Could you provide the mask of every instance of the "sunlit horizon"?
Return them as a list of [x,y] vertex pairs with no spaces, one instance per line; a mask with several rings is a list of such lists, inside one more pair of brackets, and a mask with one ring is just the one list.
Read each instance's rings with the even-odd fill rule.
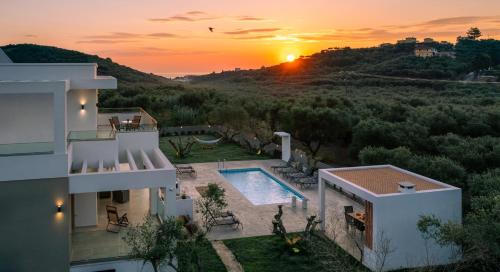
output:
[[474,2],[449,0],[436,2],[428,0],[404,3],[395,0],[342,2],[321,0],[301,1],[295,0],[286,2],[255,0],[250,3],[242,1],[218,1],[202,2],[191,0],[179,2],[152,0],[146,5],[132,0],[102,2],[97,0],[72,2],[53,0],[44,1],[30,0],[21,0],[0,4],[0,45],[27,43],[55,46],[101,56],[142,71],[165,75],[201,74],[227,70],[257,68],[292,61],[303,55],[309,55],[327,48],[349,46],[354,48],[376,46],[382,43],[394,43],[399,39],[410,36],[420,39],[431,37],[437,40],[454,42],[458,35],[463,35],[469,27],[480,27],[484,38],[500,38],[500,15],[491,12],[500,10],[500,1],[483,0]]

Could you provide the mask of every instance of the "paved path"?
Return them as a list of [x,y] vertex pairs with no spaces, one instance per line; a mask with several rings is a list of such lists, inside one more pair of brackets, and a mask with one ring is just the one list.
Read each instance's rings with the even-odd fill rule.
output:
[[242,272],[244,271],[241,265],[236,259],[232,252],[228,249],[222,241],[216,240],[218,241],[213,241],[211,242],[213,247],[221,259],[221,260],[224,264],[228,272]]

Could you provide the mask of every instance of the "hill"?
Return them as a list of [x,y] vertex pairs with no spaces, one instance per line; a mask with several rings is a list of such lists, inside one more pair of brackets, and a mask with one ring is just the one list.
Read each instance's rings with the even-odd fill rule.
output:
[[201,83],[215,84],[242,83],[288,84],[317,85],[320,79],[328,84],[338,79],[339,73],[369,74],[385,76],[407,77],[421,79],[460,80],[468,73],[495,67],[500,70],[500,41],[491,39],[485,40],[474,40],[462,39],[455,45],[443,42],[435,42],[428,45],[440,51],[455,51],[457,58],[445,57],[419,58],[414,55],[415,44],[388,44],[377,47],[352,49],[348,47],[324,50],[311,56],[303,57],[291,63],[284,63],[274,66],[254,70],[236,71],[231,71],[200,76],[192,77],[192,82],[196,84]]
[[91,55],[72,50],[65,49],[49,46],[45,46],[33,44],[15,44],[1,47],[13,62],[20,63],[98,63],[98,75],[107,75],[115,77],[118,79],[119,86],[123,86],[131,84],[166,84],[171,83],[171,80],[152,74],[145,73],[114,62],[109,58],[101,58],[96,55]]

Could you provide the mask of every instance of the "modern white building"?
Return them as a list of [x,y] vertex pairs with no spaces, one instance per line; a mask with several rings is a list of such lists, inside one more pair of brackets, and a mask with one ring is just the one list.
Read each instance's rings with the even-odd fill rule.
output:
[[[117,79],[106,76],[96,76],[97,65],[89,63],[27,64],[0,62],[0,208],[4,220],[0,227],[0,240],[4,246],[0,250],[0,266],[2,271],[66,271],[73,270],[71,257],[72,247],[78,246],[72,237],[79,230],[107,223],[99,204],[99,193],[124,192],[138,188],[149,194],[145,203],[134,203],[134,199],[130,199],[130,207],[145,205],[150,213],[162,218],[177,215],[176,202],[176,170],[159,148],[159,138],[156,122],[149,114],[140,108],[104,110],[97,107],[98,89],[117,89]],[[117,117],[123,128],[117,129],[110,121],[111,117]],[[140,123],[132,129],[130,121],[140,115]],[[80,268],[74,271],[95,271],[87,263],[87,270]],[[79,240],[85,240],[85,232],[79,232]]]
[[[417,227],[417,223],[422,215],[433,215],[445,222],[461,223],[462,218],[461,197],[461,189],[390,165],[380,165],[378,166],[369,166],[325,169],[321,169],[319,175],[319,200],[320,218],[325,219],[325,188],[327,184],[334,186],[346,193],[362,200],[364,211],[359,213],[361,216],[360,220],[364,226],[363,239],[364,246],[363,255],[363,264],[373,270],[379,270],[381,266],[381,258],[384,246],[390,244],[383,269],[384,270],[446,264],[456,261],[456,249],[449,247],[442,247],[432,240],[425,240]],[[323,220],[321,227],[325,230],[325,220]]]

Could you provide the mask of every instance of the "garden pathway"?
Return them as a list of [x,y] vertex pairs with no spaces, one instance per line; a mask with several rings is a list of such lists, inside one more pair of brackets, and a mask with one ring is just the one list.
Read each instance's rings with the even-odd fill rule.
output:
[[242,272],[244,271],[241,265],[236,259],[232,252],[226,247],[222,241],[217,240],[211,242],[213,247],[221,259],[221,260],[224,264],[228,272]]

